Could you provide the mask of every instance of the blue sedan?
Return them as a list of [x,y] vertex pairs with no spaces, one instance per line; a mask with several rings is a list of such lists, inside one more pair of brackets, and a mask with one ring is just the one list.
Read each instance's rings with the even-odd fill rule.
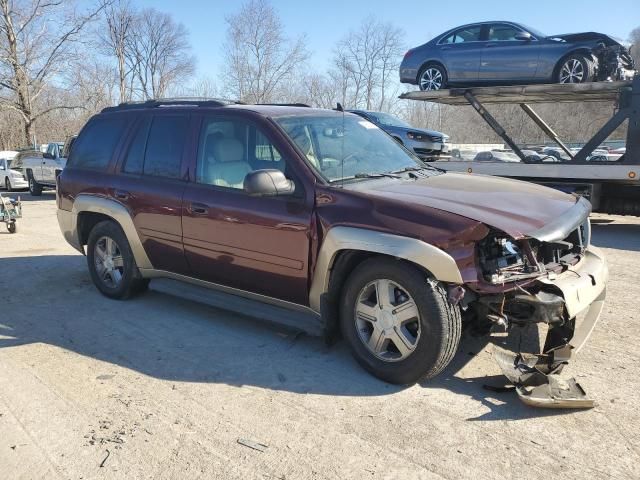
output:
[[421,90],[437,90],[451,86],[492,85],[502,85],[526,83],[580,83],[599,80],[620,80],[631,79],[635,73],[633,60],[627,48],[609,36],[593,32],[548,36],[530,27],[512,22],[494,21],[466,25],[449,30],[426,43],[407,52],[400,66],[400,82],[418,85]]

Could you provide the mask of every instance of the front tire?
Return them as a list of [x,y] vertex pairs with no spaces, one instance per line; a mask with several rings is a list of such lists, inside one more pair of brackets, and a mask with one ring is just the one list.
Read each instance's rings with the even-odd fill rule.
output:
[[418,79],[418,86],[421,91],[432,91],[444,89],[447,85],[447,74],[445,70],[441,65],[435,64],[427,64],[420,72]]
[[594,77],[595,69],[593,62],[585,56],[580,54],[571,54],[560,62],[556,76],[556,82],[561,84],[568,83],[583,83],[592,81]]
[[457,349],[461,332],[461,317],[459,307],[449,304],[444,288],[413,266],[402,261],[377,257],[367,260],[357,267],[350,275],[342,295],[340,318],[342,333],[350,346],[352,353],[361,366],[378,378],[393,384],[412,384],[421,379],[431,378],[437,375],[450,363]]
[[9,192],[13,191],[9,177],[5,177],[5,183],[4,181],[5,186],[5,190],[8,192]]
[[112,221],[104,221],[97,224],[90,232],[87,245],[87,258],[88,266],[93,282],[100,292],[109,298],[118,299],[125,299],[146,289],[149,282],[141,277],[132,252],[126,237],[120,226]]
[[42,194],[42,186],[33,178],[33,174],[29,172],[28,179],[29,187],[29,191],[32,196],[41,196]]

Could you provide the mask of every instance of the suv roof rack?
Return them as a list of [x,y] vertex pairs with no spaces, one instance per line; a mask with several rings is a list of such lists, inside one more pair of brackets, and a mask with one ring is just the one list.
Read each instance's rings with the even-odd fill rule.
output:
[[296,107],[300,107],[313,108],[309,105],[304,103],[257,103],[254,105],[273,106],[281,106]]
[[199,97],[185,97],[183,98],[173,98],[155,99],[144,101],[123,102],[116,106],[107,107],[102,110],[102,113],[133,109],[138,109],[155,108],[173,106],[185,106],[208,107],[220,107],[233,104],[241,104],[242,102],[224,99]]

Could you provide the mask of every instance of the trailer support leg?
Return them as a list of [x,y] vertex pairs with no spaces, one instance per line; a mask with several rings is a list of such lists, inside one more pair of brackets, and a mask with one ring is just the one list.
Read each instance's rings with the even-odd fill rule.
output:
[[524,162],[526,157],[517,145],[506,132],[502,126],[498,122],[484,107],[475,97],[468,89],[463,95],[468,102],[479,114],[492,129],[498,134],[520,159]]
[[604,125],[582,148],[574,157],[572,161],[579,162],[584,162],[587,158],[602,142],[606,140],[609,136],[625,119],[629,117],[629,108],[622,108],[611,118]]
[[543,119],[527,104],[521,103],[520,106],[525,113],[534,121],[547,136],[551,139],[571,158],[574,156],[568,147],[563,143],[559,137]]

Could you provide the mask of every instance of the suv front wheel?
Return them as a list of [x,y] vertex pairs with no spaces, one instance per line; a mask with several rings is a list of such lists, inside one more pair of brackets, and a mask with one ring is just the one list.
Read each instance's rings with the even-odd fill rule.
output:
[[145,289],[148,284],[148,280],[142,279],[139,272],[129,244],[123,231],[117,224],[111,221],[104,221],[95,225],[89,236],[87,246],[87,257],[88,267],[93,281],[96,286],[105,296],[116,299],[125,299]]
[[349,344],[356,360],[368,371],[382,380],[396,384],[412,384],[421,379],[432,378],[442,371],[452,359],[457,349],[461,332],[461,317],[459,308],[448,303],[446,292],[440,284],[430,279],[422,272],[408,263],[391,259],[373,258],[364,262],[351,273],[344,290],[341,305],[341,327],[343,335]]

